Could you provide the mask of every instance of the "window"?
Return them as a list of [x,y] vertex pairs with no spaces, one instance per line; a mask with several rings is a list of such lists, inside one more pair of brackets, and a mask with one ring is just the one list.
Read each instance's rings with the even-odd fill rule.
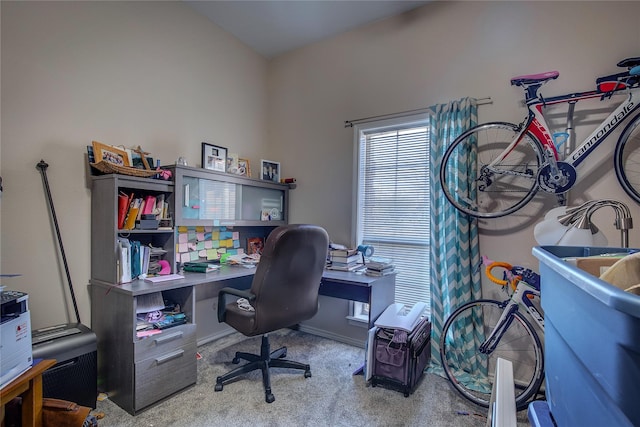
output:
[[403,123],[361,125],[357,129],[358,177],[357,181],[356,242],[374,246],[376,256],[392,258],[398,273],[396,280],[395,302],[411,307],[417,302],[424,302],[430,308],[430,255],[430,192],[429,169],[429,137],[428,116],[415,121]]

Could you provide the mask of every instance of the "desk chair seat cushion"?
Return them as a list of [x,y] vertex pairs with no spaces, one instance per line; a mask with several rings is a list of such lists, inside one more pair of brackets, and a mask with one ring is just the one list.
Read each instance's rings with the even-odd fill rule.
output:
[[318,308],[318,292],[327,255],[328,237],[325,230],[318,226],[297,224],[278,227],[269,234],[249,292],[251,296],[250,303],[256,311],[249,311],[239,308],[235,300],[226,305],[225,322],[246,336],[260,335],[297,324],[314,316]]

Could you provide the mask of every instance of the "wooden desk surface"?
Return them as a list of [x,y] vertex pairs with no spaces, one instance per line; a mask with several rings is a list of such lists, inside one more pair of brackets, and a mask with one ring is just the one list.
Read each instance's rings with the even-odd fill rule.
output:
[[38,362],[3,388],[0,392],[0,400],[2,407],[4,417],[4,405],[16,397],[23,395],[22,412],[22,426],[42,426],[42,373],[55,364],[57,360],[51,359],[46,359]]

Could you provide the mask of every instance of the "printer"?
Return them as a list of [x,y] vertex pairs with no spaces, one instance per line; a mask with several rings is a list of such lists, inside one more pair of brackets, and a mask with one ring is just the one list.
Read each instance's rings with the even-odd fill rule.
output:
[[28,307],[28,295],[22,292],[9,290],[0,290],[0,355],[0,390],[32,366],[32,341],[30,315]]

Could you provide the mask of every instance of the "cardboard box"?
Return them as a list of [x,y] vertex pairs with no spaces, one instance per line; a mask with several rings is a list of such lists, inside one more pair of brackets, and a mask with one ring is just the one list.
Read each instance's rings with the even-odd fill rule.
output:
[[610,267],[623,257],[623,255],[618,256],[602,256],[586,257],[576,258],[576,266],[581,269],[599,278],[602,273],[603,273]]

